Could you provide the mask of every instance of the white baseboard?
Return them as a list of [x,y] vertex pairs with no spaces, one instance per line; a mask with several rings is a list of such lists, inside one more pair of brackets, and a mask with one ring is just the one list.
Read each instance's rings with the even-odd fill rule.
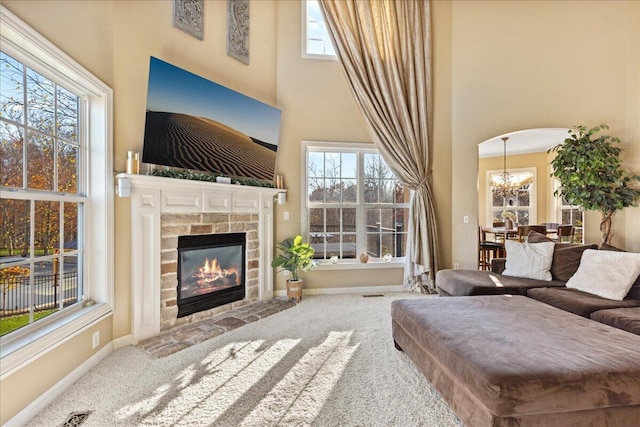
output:
[[[324,295],[347,294],[362,294],[390,292],[406,292],[410,291],[401,285],[390,285],[388,286],[379,286],[357,287],[324,288],[303,288],[303,295]],[[279,297],[286,297],[286,289],[274,291],[274,296]]]
[[4,426],[21,426],[25,425],[36,415],[48,406],[68,388],[113,351],[114,344],[112,342],[107,344],[79,366],[49,389],[42,394],[28,405],[21,411],[8,421]]
[[129,345],[133,345],[134,343],[132,334],[117,338],[112,341],[113,349],[114,351],[127,346]]

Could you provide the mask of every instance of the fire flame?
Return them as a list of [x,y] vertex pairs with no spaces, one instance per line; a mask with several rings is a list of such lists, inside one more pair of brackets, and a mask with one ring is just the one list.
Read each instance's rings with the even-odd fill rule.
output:
[[221,268],[219,263],[217,259],[211,259],[205,258],[205,261],[202,267],[200,267],[198,272],[196,275],[198,279],[198,284],[206,284],[220,279],[224,280],[235,273],[236,277],[239,277],[239,272],[237,268],[233,266],[225,269]]

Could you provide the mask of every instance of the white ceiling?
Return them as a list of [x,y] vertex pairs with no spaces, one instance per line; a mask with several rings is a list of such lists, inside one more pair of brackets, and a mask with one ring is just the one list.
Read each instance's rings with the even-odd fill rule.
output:
[[513,132],[497,136],[481,143],[478,146],[479,158],[503,156],[503,144],[502,137],[508,136],[507,147],[507,155],[524,154],[538,152],[543,152],[563,142],[569,136],[568,132],[568,128],[538,128]]

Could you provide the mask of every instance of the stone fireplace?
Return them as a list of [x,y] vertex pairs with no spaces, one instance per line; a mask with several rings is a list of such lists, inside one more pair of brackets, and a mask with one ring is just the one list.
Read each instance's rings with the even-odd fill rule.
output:
[[[132,335],[134,344],[178,325],[197,321],[248,303],[273,298],[273,269],[269,266],[273,242],[273,199],[281,190],[276,189],[172,179],[151,176],[119,174],[116,179],[128,179],[132,189],[131,197],[132,307]],[[244,269],[244,295],[229,302],[224,301],[219,305],[187,313],[179,309],[178,278],[178,266],[180,262],[179,243],[181,239],[197,238],[195,246],[199,248],[199,236],[217,236],[223,239],[235,234],[243,234],[245,240],[243,265],[238,270]],[[188,294],[186,299],[191,299],[192,295]]]

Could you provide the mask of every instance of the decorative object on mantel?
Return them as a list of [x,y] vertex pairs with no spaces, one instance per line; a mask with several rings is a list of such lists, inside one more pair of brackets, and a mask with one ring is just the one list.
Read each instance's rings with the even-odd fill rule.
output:
[[369,258],[368,254],[364,253],[360,254],[359,258],[362,264],[363,263],[367,263],[369,259]]
[[275,180],[275,188],[280,189],[284,189],[284,179],[283,175],[279,174],[277,174]]
[[[186,170],[169,170],[171,169],[163,170],[156,169],[151,172],[151,175],[155,176],[180,179],[200,181],[217,182],[217,178],[223,176],[221,175],[203,173]],[[272,182],[246,178],[235,177],[231,179],[231,184],[237,184],[258,187],[275,188]]]
[[129,151],[127,152],[126,169],[126,173],[129,174],[138,174],[139,172],[139,168],[140,162],[139,153],[137,152]]
[[232,57],[245,64],[249,64],[249,0],[228,0],[227,5],[227,55]]
[[203,41],[203,14],[204,0],[174,0],[173,15],[173,26]]
[[282,252],[273,259],[271,266],[275,268],[279,267],[291,273],[292,278],[287,280],[287,300],[293,299],[300,302],[302,296],[302,289],[303,281],[299,277],[300,271],[308,271],[316,266],[312,259],[315,251],[309,243],[303,243],[300,234],[294,238],[286,238],[276,246]]

